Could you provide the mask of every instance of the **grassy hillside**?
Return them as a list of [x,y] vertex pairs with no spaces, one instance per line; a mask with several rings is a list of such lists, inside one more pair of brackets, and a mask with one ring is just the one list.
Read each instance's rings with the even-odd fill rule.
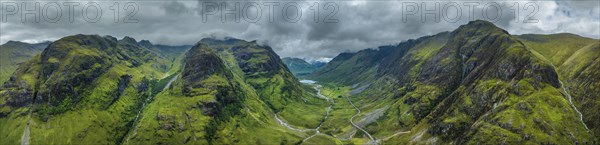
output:
[[352,53],[343,53],[339,55],[332,60],[321,69],[316,71],[307,77],[308,78],[320,81],[327,82],[349,85],[355,84],[364,81],[373,80],[378,67],[383,59],[390,54],[389,52],[396,50],[402,50],[401,46],[381,46],[377,49],[368,49],[362,50],[358,52]]
[[556,66],[560,66],[565,61],[575,52],[580,49],[599,40],[583,37],[574,34],[564,33],[560,34],[551,34],[547,35],[533,34],[528,34],[515,36],[528,47],[533,49],[542,55]]
[[566,86],[564,91],[568,92],[573,99],[570,99],[577,108],[581,108],[582,118],[593,132],[596,137],[600,132],[599,125],[596,120],[600,117],[597,110],[600,108],[600,98],[598,89],[600,86],[596,72],[598,69],[598,58],[600,54],[598,50],[600,40],[582,37],[574,34],[563,33],[561,34],[540,35],[534,34],[521,35],[517,37],[528,46],[527,47],[540,54],[545,59],[551,62],[555,67],[564,86]]
[[41,53],[43,49],[47,47],[50,42],[46,42],[34,44],[30,44],[22,42],[14,41],[8,41],[8,42],[0,46],[0,84],[2,84],[8,80],[12,75],[21,63],[25,62],[31,58]]

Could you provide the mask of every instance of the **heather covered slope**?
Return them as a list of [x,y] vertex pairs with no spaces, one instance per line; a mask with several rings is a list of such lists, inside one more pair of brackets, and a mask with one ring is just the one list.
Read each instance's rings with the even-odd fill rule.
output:
[[43,49],[47,47],[50,42],[46,42],[33,44],[15,41],[8,41],[8,42],[0,46],[0,84],[2,84],[10,78],[10,77],[16,70],[20,64],[41,53]]
[[[360,90],[345,94],[359,106],[363,113],[353,120],[355,121],[370,120],[363,123],[363,127],[379,141],[392,144],[405,143],[467,143],[471,144],[504,143],[549,143],[560,144],[591,143],[594,137],[587,131],[576,109],[568,102],[569,94],[562,89],[557,72],[551,63],[528,48],[523,42],[492,24],[484,21],[474,21],[448,33],[443,33],[401,43],[373,66],[374,71],[364,73],[355,76],[374,76],[369,79],[354,77],[335,79],[326,76],[333,72],[347,72],[349,67],[338,67],[356,60],[369,60],[373,57],[355,57],[362,53],[341,55],[321,70],[326,70],[312,78],[327,83],[350,86],[350,90],[359,90],[360,86],[367,86]],[[331,124],[332,129],[344,127]]]

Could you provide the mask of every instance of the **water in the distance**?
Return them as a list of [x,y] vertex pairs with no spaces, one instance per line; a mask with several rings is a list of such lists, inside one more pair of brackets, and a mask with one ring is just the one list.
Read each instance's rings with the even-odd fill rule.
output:
[[309,84],[315,84],[316,82],[317,81],[309,80],[302,80],[299,82]]

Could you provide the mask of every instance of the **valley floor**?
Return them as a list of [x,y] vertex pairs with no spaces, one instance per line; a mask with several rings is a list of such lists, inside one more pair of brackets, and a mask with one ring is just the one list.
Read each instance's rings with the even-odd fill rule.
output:
[[332,85],[325,85],[309,80],[303,80],[300,82],[312,86],[316,91],[314,96],[330,103],[330,105],[325,108],[327,112],[323,117],[319,125],[314,128],[303,128],[288,122],[283,118],[281,116],[275,115],[275,117],[280,124],[288,129],[298,132],[303,132],[311,134],[300,142],[303,144],[382,144],[387,140],[393,137],[400,136],[404,134],[410,133],[410,131],[399,131],[387,136],[374,136],[363,128],[377,120],[387,108],[382,108],[365,112],[360,110],[360,106],[356,106],[352,100],[351,92],[356,90],[349,86],[340,87]]

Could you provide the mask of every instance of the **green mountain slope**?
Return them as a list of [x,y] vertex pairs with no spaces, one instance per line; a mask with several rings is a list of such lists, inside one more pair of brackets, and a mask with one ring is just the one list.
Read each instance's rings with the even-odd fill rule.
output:
[[291,144],[299,142],[302,138],[308,136],[303,132],[298,132],[284,127],[275,119],[275,113],[285,119],[291,124],[307,128],[317,126],[319,119],[324,113],[321,107],[326,105],[305,92],[305,87],[300,85],[269,46],[261,46],[255,43],[231,38],[225,40],[203,39],[189,50],[182,62],[184,66],[180,72],[176,74],[169,86],[155,97],[143,114],[140,120],[128,137],[126,144],[154,144],[158,143],[179,144],[189,143],[198,144],[230,144],[234,143],[249,144],[274,144],[278,143]]
[[[361,52],[350,55],[341,55],[339,60],[325,66],[320,74],[316,72],[313,78],[324,83],[333,83],[332,87],[341,85],[350,87],[348,93],[341,93],[358,105],[362,112],[354,120],[359,122],[377,141],[390,144],[411,143],[425,143],[492,144],[501,143],[516,144],[529,143],[540,144],[547,143],[560,144],[591,143],[595,137],[587,131],[577,111],[569,102],[569,92],[563,91],[557,71],[550,62],[536,52],[529,49],[520,39],[486,21],[473,21],[449,33],[443,33],[401,43],[388,54],[381,54],[384,58],[368,65],[348,65],[348,67],[339,67],[344,65],[360,62],[355,60],[373,60],[376,54],[360,56]],[[327,76],[353,72],[351,67],[365,66],[373,71],[363,72],[346,77],[334,78]],[[332,125],[331,128],[341,128],[345,125]]]
[[317,70],[322,67],[323,67],[324,63],[318,62],[316,62],[312,64],[304,60],[299,58],[295,58],[285,57],[286,58],[282,58],[282,60],[293,74],[297,77],[302,77],[308,75],[313,72]]
[[60,39],[50,44],[41,54],[20,66],[10,80],[4,84],[0,90],[0,123],[2,127],[0,134],[3,143],[10,144],[16,144],[20,142],[58,144],[81,144],[88,143],[111,144],[119,143],[127,132],[137,113],[141,108],[143,100],[153,95],[151,89],[167,70],[162,68],[170,63],[168,60],[161,59],[145,48],[140,46],[131,38],[127,37],[121,40],[108,36],[101,37],[96,35],[75,35]]
[[560,66],[565,61],[575,52],[580,49],[599,40],[583,37],[577,35],[566,33],[562,33],[560,34],[551,34],[547,35],[529,34],[515,36],[528,47],[533,49],[542,55],[556,66]]
[[50,44],[39,56],[33,58],[19,67],[13,76],[0,90],[0,118],[2,143],[12,144],[23,143],[74,144],[90,143],[111,144],[154,144],[158,143],[177,144],[189,143],[200,144],[262,143],[271,144],[280,143],[291,144],[298,143],[313,134],[309,131],[300,131],[295,129],[311,129],[321,124],[328,103],[314,96],[313,88],[300,84],[270,47],[251,42],[230,38],[223,40],[203,39],[190,50],[184,47],[166,47],[154,45],[146,41],[137,42],[133,38],[125,37],[121,41],[109,36],[102,37],[95,35],[76,35],[63,38]]
[[34,44],[30,44],[16,41],[8,41],[8,42],[0,46],[0,84],[2,84],[10,78],[10,77],[18,67],[20,64],[41,53],[43,49],[47,47],[50,42],[46,42]]
[[546,59],[553,63],[558,72],[559,76],[566,87],[564,91],[568,92],[572,98],[570,101],[577,107],[582,114],[582,118],[586,123],[589,128],[593,131],[596,136],[600,133],[600,125],[597,121],[600,116],[597,110],[600,108],[599,88],[600,87],[598,75],[596,72],[598,69],[598,58],[600,55],[598,49],[600,41],[595,39],[587,38],[571,34],[563,33],[561,34],[539,35],[533,34],[521,35],[517,37],[530,48],[537,52]]
[[333,82],[348,85],[357,83],[361,81],[370,80],[374,79],[374,76],[377,70],[376,69],[379,65],[382,59],[389,55],[392,50],[397,49],[402,46],[382,46],[377,49],[368,49],[353,53],[343,53],[339,55],[333,59],[322,68],[316,71],[307,77],[309,78],[325,82]]
[[[577,51],[558,68],[563,79],[567,90],[573,98],[569,101],[572,101],[578,109],[579,107],[582,114],[582,118],[593,132],[596,136],[600,135],[600,123],[596,120],[600,119],[600,114],[598,111],[600,108],[600,85],[600,78],[598,72],[600,69],[600,42],[596,40],[596,42],[582,48]],[[600,139],[597,136],[596,139]]]

